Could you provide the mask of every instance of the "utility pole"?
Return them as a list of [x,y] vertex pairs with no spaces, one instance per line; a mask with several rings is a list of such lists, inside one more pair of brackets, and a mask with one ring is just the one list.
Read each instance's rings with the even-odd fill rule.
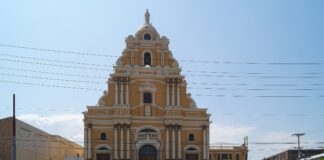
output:
[[296,134],[292,134],[292,136],[297,136],[298,140],[298,160],[302,159],[301,158],[300,145],[300,137],[305,135],[305,133],[294,133]]
[[16,107],[15,104],[15,94],[13,94],[13,123],[12,125],[13,129],[12,127],[13,134],[13,138],[12,153],[12,160],[16,160],[16,122],[15,107]]

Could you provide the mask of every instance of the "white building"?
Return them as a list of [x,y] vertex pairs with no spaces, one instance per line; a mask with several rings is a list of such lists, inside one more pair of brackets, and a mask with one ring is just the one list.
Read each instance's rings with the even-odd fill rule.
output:
[[312,156],[308,158],[305,159],[308,160],[324,160],[324,153],[320,153],[322,154],[319,154]]

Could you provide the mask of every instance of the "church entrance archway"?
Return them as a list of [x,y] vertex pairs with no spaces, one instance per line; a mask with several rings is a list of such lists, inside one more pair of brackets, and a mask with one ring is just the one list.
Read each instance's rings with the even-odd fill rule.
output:
[[96,153],[94,159],[95,160],[111,160],[111,147],[109,145],[103,144],[101,144],[95,147]]
[[185,160],[198,160],[198,154],[186,154],[185,156]]
[[96,156],[96,160],[110,160],[110,154],[97,154]]
[[139,154],[139,160],[157,160],[157,151],[155,147],[151,145],[145,145],[140,149]]
[[188,145],[184,148],[185,156],[185,160],[199,160],[200,156],[200,154],[199,156],[200,151],[199,147],[195,145]]

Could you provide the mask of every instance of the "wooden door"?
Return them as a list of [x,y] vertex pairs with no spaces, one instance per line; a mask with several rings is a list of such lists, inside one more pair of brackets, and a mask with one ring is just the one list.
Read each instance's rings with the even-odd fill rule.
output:
[[198,154],[186,154],[185,156],[185,160],[198,160]]
[[110,154],[97,154],[97,159],[95,160],[110,160]]

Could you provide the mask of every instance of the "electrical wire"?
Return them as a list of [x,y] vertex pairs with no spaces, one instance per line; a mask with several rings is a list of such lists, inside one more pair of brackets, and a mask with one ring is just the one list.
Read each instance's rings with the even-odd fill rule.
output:
[[85,75],[76,74],[62,73],[56,72],[42,71],[38,70],[34,70],[19,68],[5,67],[1,67],[0,65],[0,69],[15,71],[27,72],[31,73],[35,73],[46,74],[62,76],[75,77],[91,78],[96,79],[100,79],[105,80],[108,78],[101,76]]
[[76,66],[66,65],[52,64],[48,63],[36,62],[28,61],[16,60],[10,59],[0,58],[1,61],[15,62],[18,63],[35,64],[40,65],[50,66],[61,67],[67,68],[80,69],[85,70],[83,69],[94,70],[106,71],[110,71],[112,70],[102,68],[86,67]]
[[[58,60],[50,59],[39,58],[23,56],[19,56],[7,54],[1,54],[0,52],[0,55],[6,56],[8,57],[21,58],[25,59],[41,61],[41,62],[26,61],[13,59],[0,59],[0,60],[5,61],[20,63],[24,63],[42,65],[54,66],[58,67],[73,68],[85,69],[98,70],[105,70],[105,68],[109,67],[109,65],[101,64],[97,64],[81,62],[67,61]],[[265,76],[259,76],[259,78],[319,78],[319,76],[315,76],[313,75],[318,75],[321,73],[313,72],[299,73],[297,74],[307,75],[305,76],[284,76],[270,75],[268,76],[264,75],[266,73],[255,72],[245,72],[247,73],[241,72],[232,72],[208,71],[203,70],[199,71],[187,70],[183,70],[184,74],[184,75],[199,76],[212,77],[216,75],[212,75],[214,74],[221,74],[216,76],[216,77],[220,78],[221,77],[233,77],[231,78],[239,77],[241,76],[237,76],[241,74],[250,75],[244,77],[252,77],[258,75],[263,75]],[[66,64],[82,65],[91,66],[97,66],[95,67],[83,67],[77,66],[65,65]],[[47,63],[43,63],[46,62],[52,62],[63,63],[64,65],[55,64]],[[190,74],[191,73],[210,73],[208,74]],[[98,66],[101,67],[106,67],[104,68],[98,68]],[[111,70],[107,69],[109,70],[107,71],[113,71]],[[229,74],[234,74],[232,75],[227,75]],[[189,73],[189,74],[185,74],[185,73]]]
[[[193,63],[202,63],[207,64],[205,63],[218,64],[239,64],[256,65],[258,64],[275,65],[285,66],[290,65],[320,65],[324,63],[316,62],[262,62],[264,63],[258,62],[239,62],[225,61],[205,60],[193,60],[183,59],[179,59],[179,61]],[[62,53],[69,54],[73,54],[89,56],[94,56],[107,57],[114,58],[119,57],[119,56],[107,54],[100,54],[92,53],[80,52],[68,51],[64,50],[48,49],[41,48],[31,47],[16,45],[6,44],[0,43],[0,46],[14,48],[31,50],[49,52]]]
[[68,86],[56,85],[48,84],[36,83],[22,82],[16,81],[12,81],[0,80],[0,82],[6,83],[17,84],[25,85],[36,86],[46,87],[61,88],[67,89],[82,90],[98,91],[104,91],[101,89],[92,88],[82,87],[74,87]]
[[[272,79],[291,79],[295,78],[302,79],[314,79],[323,78],[320,76],[247,76],[229,75],[220,75],[202,74],[182,74],[185,76],[203,77],[222,78],[239,78],[237,77],[246,78],[253,78]],[[10,59],[2,58],[0,58],[0,61],[5,61],[18,63],[33,64],[49,66],[58,67],[68,68],[79,69],[83,70],[86,69],[90,70],[107,71],[114,71],[114,70],[102,68],[94,67],[89,67],[75,66],[67,65],[55,64],[39,62],[27,61]]]
[[40,51],[51,52],[60,53],[69,54],[73,54],[87,56],[91,56],[106,57],[110,57],[114,58],[118,57],[114,55],[102,54],[92,53],[82,52],[78,52],[62,50],[50,49],[39,48],[23,46],[14,45],[6,44],[0,44],[0,46],[14,48],[24,49],[31,50]]
[[69,64],[84,65],[89,66],[106,67],[111,67],[111,66],[103,64],[97,64],[89,63],[81,62],[67,61],[57,60],[49,59],[41,58],[37,58],[25,56],[20,56],[8,54],[0,53],[0,55],[8,57],[20,58],[25,59],[35,60],[49,62],[53,62],[62,63]]

